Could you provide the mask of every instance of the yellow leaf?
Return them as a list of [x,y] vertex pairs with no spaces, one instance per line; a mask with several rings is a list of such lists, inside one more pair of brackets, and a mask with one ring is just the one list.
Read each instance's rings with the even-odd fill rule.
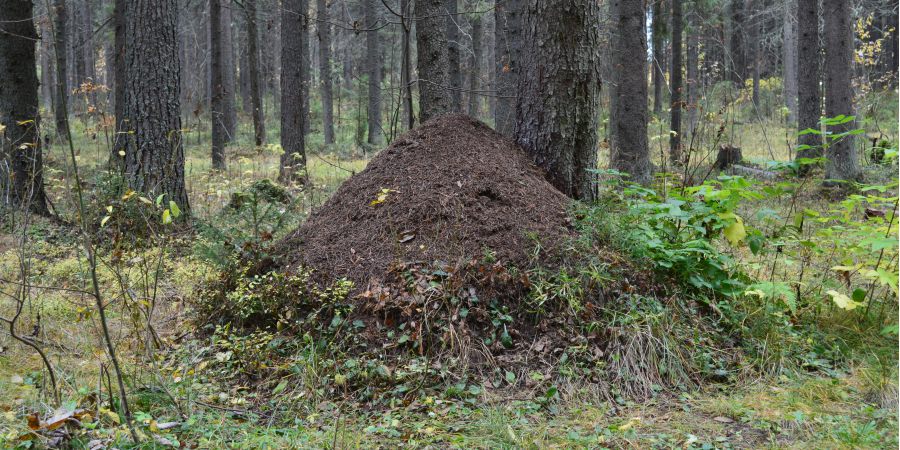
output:
[[172,220],[171,214],[169,209],[167,209],[163,211],[162,216],[162,223],[165,224],[169,224],[173,221]]
[[834,290],[830,290],[826,292],[832,299],[839,308],[849,311],[854,309],[862,305],[862,303],[853,300],[847,296],[841,293]]
[[101,221],[101,224],[100,222],[101,227],[104,227],[107,222],[111,219],[111,216],[106,215]]
[[734,213],[723,213],[718,215],[722,219],[730,219],[734,221],[725,227],[723,231],[724,236],[732,246],[736,246],[745,238],[747,234],[741,217]]

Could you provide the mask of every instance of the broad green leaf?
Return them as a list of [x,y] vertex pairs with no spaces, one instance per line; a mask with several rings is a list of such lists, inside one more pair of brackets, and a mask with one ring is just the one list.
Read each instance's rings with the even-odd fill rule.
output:
[[169,209],[167,209],[163,211],[162,216],[162,223],[165,224],[170,224],[172,221],[171,213]]
[[169,201],[169,210],[170,210],[173,217],[173,218],[177,218],[181,215],[181,211],[177,204],[173,201]]

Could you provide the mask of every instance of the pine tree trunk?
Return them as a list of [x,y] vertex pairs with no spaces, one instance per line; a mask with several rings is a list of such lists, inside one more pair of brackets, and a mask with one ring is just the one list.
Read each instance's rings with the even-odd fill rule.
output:
[[29,0],[6,0],[0,11],[0,25],[5,33],[0,33],[0,127],[4,128],[0,133],[0,158],[0,206],[26,207],[33,212],[45,215],[49,214],[42,176],[42,148],[38,131],[40,122],[38,93],[39,85],[36,68],[35,50],[38,37],[33,18],[33,2]]
[[496,101],[494,117],[496,130],[506,136],[512,136],[515,129],[517,94],[522,55],[524,0],[497,0],[495,11],[495,81]]
[[[854,115],[852,80],[852,69],[854,44],[852,30],[852,5],[845,0],[823,0],[826,60],[825,81],[825,113],[828,118]],[[827,149],[826,180],[859,180],[860,170],[853,134],[834,140],[829,136],[829,145]],[[855,119],[845,123],[829,126],[828,131],[834,136],[854,130],[856,126]]]
[[480,87],[479,85],[481,74],[480,66],[482,58],[482,44],[483,34],[480,14],[472,19],[472,56],[470,62],[469,97],[468,106],[468,115],[474,118],[478,119],[480,115],[480,107],[479,107],[481,96],[478,92]]
[[68,34],[67,29],[68,15],[66,5],[66,0],[54,0],[55,18],[55,42],[56,64],[56,92],[54,109],[55,119],[56,133],[59,139],[64,142],[67,140],[68,132],[68,114],[66,107],[69,102],[67,101],[69,93],[67,57],[68,45]]
[[[822,156],[822,136],[817,133],[803,133],[809,129],[821,132],[820,118],[821,114],[820,72],[819,41],[819,19],[818,0],[798,0],[798,68],[797,75],[798,97],[798,131],[801,133],[798,138],[799,148],[797,152],[797,158],[816,158]],[[807,169],[803,168],[800,173],[807,173]]]
[[697,115],[699,107],[699,100],[698,89],[700,81],[699,68],[699,41],[698,37],[701,32],[699,6],[694,2],[688,15],[688,29],[686,33],[686,78],[686,102],[685,107],[688,116],[687,120],[685,136],[688,140],[688,145],[692,147],[693,143],[693,136],[697,122]]
[[176,202],[185,213],[190,209],[185,188],[183,147],[181,136],[180,99],[180,65],[176,41],[177,0],[127,0],[125,14],[126,18],[125,67],[125,115],[128,128],[125,167],[128,182],[134,190],[151,195],[167,194],[167,199]]
[[212,168],[216,170],[226,170],[226,159],[225,146],[228,141],[228,131],[226,123],[226,89],[224,71],[225,60],[223,44],[222,21],[222,0],[210,0],[210,18],[209,22],[210,50],[210,83],[212,91],[210,99],[212,146],[211,158],[212,162]]
[[232,142],[236,136],[237,119],[236,108],[236,69],[232,22],[232,11],[231,0],[221,0],[222,4],[219,28],[222,51],[222,63],[221,67],[223,88],[223,120],[226,132],[225,136],[226,142]]
[[250,96],[254,129],[254,137],[255,145],[259,146],[263,145],[266,139],[266,132],[263,111],[262,98],[262,89],[260,77],[260,63],[259,58],[260,54],[258,46],[259,40],[257,25],[258,21],[257,12],[257,0],[246,0],[248,50],[247,48],[250,91]]
[[323,114],[323,127],[324,141],[325,145],[330,145],[334,143],[333,95],[333,88],[331,58],[331,28],[328,11],[329,5],[327,0],[317,0],[317,7],[318,21],[316,27],[318,33],[319,45],[319,67],[321,94]]
[[115,0],[113,16],[114,28],[114,49],[113,70],[114,78],[113,87],[114,95],[115,135],[113,141],[113,146],[110,157],[110,166],[120,170],[124,165],[124,154],[126,142],[124,132],[126,128],[124,123],[125,117],[125,89],[126,83],[125,74],[126,70],[125,63],[126,18],[125,13],[127,0]]
[[449,74],[451,105],[452,112],[462,112],[462,86],[460,44],[460,36],[458,22],[458,0],[444,0],[446,4],[446,25],[447,47]]
[[653,114],[660,115],[663,102],[663,87],[665,83],[665,78],[663,67],[665,58],[664,54],[665,40],[665,36],[667,32],[666,20],[663,16],[663,9],[662,5],[665,0],[652,0],[652,25],[651,29],[652,35],[652,74],[654,102],[653,103]]
[[304,55],[305,47],[304,42],[307,38],[306,19],[305,15],[308,10],[308,0],[283,0],[281,35],[281,59],[282,63],[281,86],[281,144],[284,150],[282,155],[279,179],[283,182],[306,180],[305,131],[308,119],[303,109],[304,85],[308,69],[305,64],[308,56]]
[[797,0],[784,0],[783,23],[783,95],[788,114],[787,120],[788,124],[795,124],[797,121],[798,109],[798,81],[797,77],[798,65],[798,49],[796,23]]
[[729,31],[730,35],[728,60],[729,74],[730,80],[743,86],[746,75],[747,64],[744,37],[744,21],[745,17],[744,4],[744,0],[731,0],[729,6]]
[[683,92],[682,73],[682,39],[683,23],[682,0],[672,0],[672,35],[671,39],[672,45],[671,51],[672,55],[670,70],[671,93],[670,140],[670,161],[673,167],[683,164],[684,158],[681,141],[681,122],[683,105],[682,96]]
[[381,118],[382,101],[381,96],[381,59],[378,27],[379,21],[376,10],[376,0],[364,0],[364,20],[366,32],[366,72],[368,76],[368,92],[367,125],[368,129],[367,142],[372,145],[380,145],[383,140],[383,134]]
[[520,93],[517,109],[515,140],[546,173],[548,180],[559,190],[573,198],[589,201],[594,198],[595,188],[590,170],[596,168],[597,156],[597,128],[599,123],[600,65],[599,55],[600,35],[598,26],[600,15],[599,3],[594,0],[531,0],[524,17],[525,47],[519,89]]
[[400,0],[400,10],[402,15],[401,22],[402,27],[401,48],[401,85],[402,107],[406,129],[412,129],[415,124],[415,120],[413,104],[411,66],[411,32],[413,23],[411,17],[413,12],[410,7],[410,0]]
[[612,0],[611,6],[613,27],[619,31],[618,36],[614,39],[613,54],[614,65],[613,70],[614,77],[611,96],[610,133],[613,138],[611,144],[611,167],[622,172],[628,173],[633,181],[644,184],[649,183],[651,179],[651,166],[647,136],[647,128],[648,116],[646,75],[647,71],[645,58],[637,58],[633,56],[646,54],[647,47],[644,2],[640,0]]
[[761,116],[760,109],[760,99],[759,95],[760,89],[760,40],[761,36],[760,29],[760,19],[756,17],[760,9],[758,4],[759,0],[747,0],[747,7],[750,13],[750,17],[755,17],[750,27],[750,33],[749,38],[751,45],[751,49],[750,56],[752,59],[751,63],[753,68],[752,81],[752,102],[754,109],[753,113],[755,118]]
[[444,0],[417,0],[415,4],[418,81],[420,100],[419,104],[420,112],[420,121],[424,122],[434,117],[450,112],[452,110],[450,94],[447,90],[449,86],[449,68],[446,33],[446,12]]

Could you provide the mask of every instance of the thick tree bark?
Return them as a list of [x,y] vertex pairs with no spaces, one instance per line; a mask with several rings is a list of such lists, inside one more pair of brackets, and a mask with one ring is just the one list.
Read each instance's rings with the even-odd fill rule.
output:
[[795,124],[797,120],[798,110],[798,81],[797,77],[798,65],[798,48],[796,24],[796,20],[797,0],[784,0],[783,23],[783,94],[786,107],[788,111],[787,124]]
[[0,9],[0,50],[0,130],[0,156],[2,160],[0,167],[0,206],[27,207],[30,211],[45,215],[49,214],[42,176],[42,149],[38,131],[40,122],[38,93],[39,85],[36,68],[35,50],[38,37],[33,19],[33,2],[29,0],[7,0]]
[[262,98],[262,89],[260,77],[260,54],[258,46],[259,42],[258,29],[257,25],[258,21],[257,12],[257,0],[246,0],[247,26],[247,33],[248,45],[247,49],[248,57],[248,70],[250,90],[251,111],[254,129],[254,141],[256,146],[262,146],[266,139],[266,132],[263,111]]
[[126,141],[124,132],[127,128],[124,124],[125,116],[125,91],[126,81],[125,77],[126,67],[125,62],[126,20],[125,13],[127,0],[115,0],[114,7],[114,51],[113,70],[114,80],[113,84],[114,100],[115,134],[113,141],[113,146],[110,157],[110,167],[121,169],[124,165],[124,156]]
[[328,10],[329,6],[329,0],[317,0],[317,14],[318,18],[316,29],[318,34],[319,48],[319,68],[320,82],[323,116],[323,127],[324,141],[325,145],[330,145],[334,143],[333,95],[333,88],[331,58],[331,28]]
[[482,57],[482,43],[483,35],[481,18],[479,14],[472,19],[472,56],[470,62],[468,109],[468,115],[474,118],[478,119],[480,114],[480,106],[481,95],[478,93],[481,74],[480,68]]
[[152,195],[167,194],[166,198],[177,203],[181,210],[187,212],[189,207],[184,175],[184,156],[181,135],[180,100],[180,64],[177,51],[176,28],[178,7],[176,0],[127,0],[126,5],[126,58],[125,115],[128,128],[125,167],[128,182],[134,190]]
[[450,86],[451,108],[453,112],[462,112],[462,86],[461,63],[460,36],[458,22],[458,0],[444,0],[446,5],[446,26],[448,65]]
[[210,50],[210,85],[212,90],[210,100],[212,147],[211,158],[213,170],[226,170],[226,159],[225,146],[228,141],[228,130],[226,122],[226,98],[227,98],[224,72],[225,58],[223,44],[222,21],[222,0],[210,0],[210,18],[209,22]]
[[56,92],[54,110],[56,131],[58,138],[62,141],[66,141],[68,134],[68,113],[66,109],[69,92],[68,83],[68,68],[67,64],[68,38],[67,28],[68,16],[66,5],[66,0],[54,0],[55,18],[55,42],[56,64]]
[[379,20],[376,10],[376,3],[380,0],[364,0],[364,18],[366,33],[366,71],[368,78],[367,143],[378,146],[383,140],[383,134],[381,116],[382,103],[381,94],[381,70],[382,64],[380,52],[379,31],[378,33]]
[[416,27],[418,81],[420,100],[419,104],[420,112],[420,121],[424,122],[434,117],[447,113],[452,110],[450,94],[447,90],[449,86],[449,67],[446,34],[446,12],[444,0],[416,0],[415,5]]
[[407,129],[412,129],[415,124],[415,120],[413,104],[411,66],[411,32],[413,23],[411,17],[413,12],[410,7],[410,0],[400,0],[400,10],[402,15],[401,22],[402,29],[401,46],[401,90],[403,117]]
[[[825,113],[828,118],[854,115],[852,80],[852,69],[854,44],[852,30],[852,5],[847,0],[823,0],[826,60],[825,81]],[[860,169],[853,135],[849,134],[836,140],[831,137],[856,129],[855,119],[841,124],[832,125],[827,128],[830,133],[825,176],[826,180],[858,180],[860,176]]]
[[[798,138],[799,148],[797,152],[797,158],[816,158],[822,156],[822,136],[817,133],[803,133],[808,129],[821,131],[820,119],[821,113],[820,73],[819,21],[818,0],[798,0],[798,55],[799,61],[797,75],[798,97],[798,131],[801,133]],[[807,169],[802,169],[801,173],[807,173]]]
[[672,35],[671,39],[672,45],[672,56],[670,68],[671,93],[670,140],[670,161],[673,167],[682,164],[684,159],[681,141],[681,122],[683,105],[682,96],[683,92],[682,73],[682,39],[683,23],[682,0],[672,0]]
[[628,173],[633,181],[645,184],[651,180],[651,166],[647,136],[648,109],[647,100],[646,62],[645,58],[634,56],[646,54],[647,47],[644,0],[613,0],[611,5],[613,28],[620,30],[613,46],[614,73],[611,97],[610,132],[613,138],[611,144],[611,167],[622,172]]
[[304,181],[306,177],[305,131],[308,119],[303,108],[304,84],[307,78],[308,67],[306,63],[308,56],[304,54],[305,48],[304,41],[308,38],[307,27],[308,0],[283,0],[281,35],[281,58],[282,62],[281,85],[281,142],[284,152],[281,157],[281,164],[279,178],[282,182],[295,181]]
[[495,15],[495,80],[496,102],[494,116],[496,130],[506,136],[512,136],[515,128],[517,93],[522,56],[524,0],[496,0]]
[[667,26],[663,11],[663,2],[666,0],[652,0],[652,24],[651,28],[652,38],[652,62],[653,102],[653,114],[660,115],[663,102],[663,87],[666,81],[663,68],[665,57],[665,37],[667,33]]
[[596,168],[597,150],[597,129],[599,121],[600,68],[599,51],[600,37],[598,24],[600,16],[599,3],[594,0],[531,0],[525,15],[525,49],[519,88],[515,140],[546,173],[548,180],[559,190],[573,198],[590,201],[594,198],[595,188],[590,170]]

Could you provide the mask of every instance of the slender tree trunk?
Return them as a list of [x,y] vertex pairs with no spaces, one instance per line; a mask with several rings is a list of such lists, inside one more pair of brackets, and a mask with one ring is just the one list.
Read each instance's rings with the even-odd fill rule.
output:
[[458,22],[458,0],[444,0],[446,7],[446,28],[449,75],[451,104],[451,110],[454,112],[462,112],[462,84],[461,67],[460,44],[460,36]]
[[411,68],[411,37],[412,21],[411,16],[413,12],[410,7],[410,0],[400,0],[402,33],[401,44],[402,48],[401,79],[401,89],[403,116],[405,123],[407,129],[412,129],[415,124],[415,120],[413,104]]
[[308,11],[308,0],[283,0],[281,35],[281,58],[282,62],[281,87],[281,144],[284,150],[281,160],[281,165],[279,178],[282,182],[306,180],[306,166],[305,133],[308,119],[303,107],[305,90],[304,85],[307,79],[308,66],[306,62],[309,54],[304,54],[306,47],[303,42],[308,38],[306,23],[306,15]]
[[[825,113],[828,118],[854,115],[852,80],[852,68],[854,44],[852,30],[852,5],[847,0],[823,0],[823,12],[825,20],[825,46],[826,54],[825,87],[826,96]],[[860,179],[860,169],[853,135],[849,134],[842,138],[834,139],[833,137],[856,129],[855,119],[844,123],[829,126],[830,137],[827,149],[826,180],[839,180],[854,181]]]
[[692,145],[694,132],[697,122],[697,114],[699,106],[699,97],[698,93],[699,81],[699,36],[701,32],[699,6],[696,2],[692,2],[691,10],[688,14],[688,29],[686,33],[687,40],[686,59],[686,103],[685,107],[688,115],[686,131],[684,135],[688,140],[688,145]]
[[480,67],[482,56],[482,23],[480,15],[472,18],[472,55],[470,65],[469,93],[468,112],[469,116],[478,119],[480,115],[480,108],[479,106],[481,97],[478,92],[480,88],[479,84],[481,75]]
[[682,73],[682,37],[683,25],[682,0],[672,0],[672,40],[670,74],[671,87],[670,136],[670,161],[673,167],[682,164],[684,160],[681,141],[681,122],[683,105],[682,96],[683,92]]
[[112,62],[114,67],[114,79],[113,86],[114,98],[115,134],[113,141],[113,146],[110,157],[110,166],[121,170],[124,166],[124,157],[126,141],[124,133],[128,127],[124,124],[125,116],[125,89],[126,83],[125,74],[126,70],[125,61],[126,51],[125,47],[126,37],[126,20],[125,13],[127,0],[115,0],[113,16],[114,26],[114,58]]
[[761,37],[760,31],[761,27],[760,23],[761,19],[757,16],[760,9],[759,4],[759,0],[747,0],[747,7],[753,20],[750,29],[750,34],[749,38],[751,45],[751,63],[753,68],[752,81],[752,102],[755,109],[754,116],[759,115],[760,103],[759,93],[760,89],[760,50],[761,46],[759,41]]
[[247,49],[248,59],[248,68],[251,111],[254,129],[254,141],[256,146],[260,146],[264,144],[266,140],[266,132],[263,112],[262,97],[262,89],[260,77],[260,54],[258,46],[259,40],[257,25],[258,21],[257,12],[257,0],[246,0],[247,26],[247,33],[248,45]]
[[51,40],[52,34],[47,23],[41,26],[40,63],[41,68],[40,85],[40,89],[41,103],[46,110],[51,111],[54,103],[53,100],[54,85],[52,63],[52,44]]
[[178,8],[176,0],[127,0],[126,5],[125,82],[125,115],[128,127],[125,166],[128,181],[134,190],[152,195],[167,194],[167,199],[176,202],[183,211],[190,211],[185,187],[183,146],[181,137],[180,98],[180,65],[177,48],[176,29]]
[[222,0],[210,0],[210,18],[209,22],[210,48],[210,83],[212,90],[210,101],[210,107],[212,127],[212,169],[217,170],[226,170],[226,159],[225,146],[228,141],[228,130],[226,122],[226,93],[224,59],[222,24]]
[[495,17],[495,89],[497,97],[495,108],[495,130],[506,136],[512,136],[515,129],[517,94],[522,57],[524,0],[496,0]]
[[661,109],[663,102],[663,87],[665,83],[665,76],[663,68],[665,57],[665,37],[667,33],[667,27],[663,12],[663,2],[666,0],[652,0],[652,25],[651,29],[652,35],[652,74],[654,102],[653,103],[653,113],[657,115],[661,114]]
[[[817,158],[822,156],[822,136],[818,133],[809,133],[804,130],[821,131],[820,119],[821,115],[820,71],[819,20],[818,0],[798,0],[798,55],[799,61],[797,75],[798,97],[798,128],[799,132],[797,158]],[[806,175],[808,171],[804,165],[800,172]]]
[[446,32],[446,17],[445,0],[417,0],[415,3],[418,80],[420,99],[419,105],[420,111],[420,121],[424,122],[432,118],[452,111],[451,99],[448,91],[449,83],[449,68]]
[[42,148],[38,131],[40,122],[38,93],[39,85],[36,68],[35,50],[38,37],[35,27],[32,0],[7,0],[0,9],[0,27],[5,32],[0,34],[0,129],[0,149],[2,160],[0,167],[0,206],[27,207],[33,212],[45,215],[49,213],[42,175]]
[[381,94],[381,70],[382,66],[378,27],[380,22],[376,12],[376,0],[364,0],[364,17],[366,32],[366,70],[368,77],[368,106],[367,110],[368,116],[368,130],[367,143],[378,146],[383,140],[383,132],[381,118],[382,103]]
[[730,10],[729,21],[730,29],[729,52],[728,56],[729,60],[729,78],[730,80],[743,86],[743,82],[747,78],[746,73],[747,68],[744,35],[744,23],[745,15],[744,0],[731,0],[729,3]]
[[796,24],[796,12],[798,5],[796,0],[784,0],[783,23],[783,94],[788,114],[787,120],[789,125],[797,123],[798,107],[798,81],[797,77],[798,69],[798,48]]
[[589,201],[594,198],[595,188],[590,170],[596,168],[597,156],[597,130],[599,122],[600,66],[599,54],[600,36],[598,24],[600,17],[599,3],[594,0],[531,0],[525,15],[525,49],[519,86],[515,140],[546,173],[548,180],[559,190],[573,198]]
[[329,6],[328,0],[317,0],[317,8],[318,22],[316,28],[318,33],[319,45],[319,68],[323,117],[323,127],[324,141],[325,145],[330,145],[334,143],[333,95],[332,67],[331,62],[331,28],[328,10]]
[[68,114],[66,108],[69,102],[67,100],[69,94],[68,81],[68,68],[67,64],[68,36],[67,27],[68,15],[66,5],[66,0],[54,0],[55,18],[55,40],[57,93],[54,106],[56,133],[59,140],[65,142],[68,132]]
[[220,34],[219,38],[222,49],[222,84],[223,104],[222,114],[226,133],[225,136],[226,142],[232,142],[235,138],[237,125],[236,102],[236,69],[232,22],[232,3],[228,0],[218,0],[222,2],[220,21],[218,29]]
[[650,182],[652,169],[649,152],[647,132],[648,113],[647,98],[646,62],[645,58],[633,56],[646,54],[647,45],[644,0],[613,0],[611,5],[613,28],[619,30],[618,37],[614,39],[613,55],[614,65],[610,120],[611,134],[614,138],[611,144],[611,167],[622,172],[628,173],[633,181],[645,184]]

